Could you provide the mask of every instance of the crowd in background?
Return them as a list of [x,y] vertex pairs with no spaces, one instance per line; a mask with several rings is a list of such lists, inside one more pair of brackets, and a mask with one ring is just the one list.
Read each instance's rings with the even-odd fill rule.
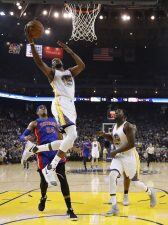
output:
[[[160,162],[167,162],[168,160],[168,109],[164,108],[163,110],[160,105],[155,106],[151,104],[147,105],[134,105],[123,105],[127,112],[128,121],[135,123],[137,127],[136,144],[141,160],[142,161],[146,161],[147,155],[146,150],[150,143],[152,143],[155,149],[154,160]],[[22,133],[29,123],[37,117],[35,113],[37,105],[35,105],[28,103],[21,103],[17,101],[15,105],[14,103],[10,104],[5,102],[1,105],[0,110],[0,163],[16,163],[20,162],[23,146],[19,139],[20,134]],[[107,119],[107,103],[76,103],[77,108],[78,118],[77,122],[78,134],[78,139],[76,140],[74,148],[69,151],[68,156],[70,160],[82,160],[82,145],[85,137],[87,137],[91,142],[96,135],[96,131],[102,130],[102,123],[113,122],[108,120]],[[100,142],[102,147],[102,151],[100,155],[102,160],[103,156],[103,149],[107,148],[107,158],[110,157],[111,146],[112,145],[105,140],[97,137]],[[48,109],[50,109],[50,104],[47,104]]]

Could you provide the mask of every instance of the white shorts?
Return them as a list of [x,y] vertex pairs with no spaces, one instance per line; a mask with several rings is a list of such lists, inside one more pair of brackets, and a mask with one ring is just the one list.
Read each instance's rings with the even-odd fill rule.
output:
[[137,149],[132,149],[134,150],[128,150],[130,151],[129,154],[125,154],[123,153],[118,155],[113,159],[112,160],[110,168],[111,170],[115,170],[119,171],[120,175],[122,175],[125,171],[126,176],[130,178],[131,180],[135,180],[139,179],[140,165],[139,156],[136,150]]
[[93,159],[94,158],[98,159],[99,157],[99,151],[91,151],[91,155]]
[[60,125],[60,126],[65,127],[69,125],[75,125],[76,123],[77,116],[74,101],[69,98],[62,96],[58,96],[60,97],[55,97],[53,101],[52,102],[51,109],[52,113],[54,116],[56,120]]

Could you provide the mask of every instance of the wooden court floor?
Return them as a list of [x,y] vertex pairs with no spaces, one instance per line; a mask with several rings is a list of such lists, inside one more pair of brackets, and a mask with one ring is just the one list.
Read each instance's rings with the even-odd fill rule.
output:
[[[100,167],[105,169],[100,173],[95,172],[86,174],[76,173],[72,173],[71,170],[78,168],[82,168],[82,162],[68,162],[66,166],[67,170],[67,175],[71,191],[71,197],[74,210],[79,217],[79,221],[70,221],[66,215],[66,208],[60,191],[60,187],[52,188],[48,189],[46,208],[44,212],[39,212],[37,207],[40,199],[39,182],[39,177],[37,172],[35,163],[31,163],[29,170],[24,170],[21,165],[0,165],[0,225],[8,224],[21,225],[47,225],[70,224],[74,223],[77,225],[97,224],[98,225],[123,225],[137,225],[168,224],[168,180],[167,178],[168,164],[164,163],[157,163],[153,165],[154,174],[145,175],[141,175],[141,180],[150,186],[155,186],[157,193],[158,203],[156,207],[152,209],[149,206],[149,198],[145,193],[141,193],[133,187],[131,185],[129,197],[131,204],[128,206],[122,206],[123,186],[123,180],[119,178],[118,187],[118,199],[120,210],[119,215],[114,217],[105,217],[104,214],[110,209],[108,189],[108,174],[105,170],[109,167],[109,163],[99,163]],[[145,169],[145,165],[142,163],[142,169]]]

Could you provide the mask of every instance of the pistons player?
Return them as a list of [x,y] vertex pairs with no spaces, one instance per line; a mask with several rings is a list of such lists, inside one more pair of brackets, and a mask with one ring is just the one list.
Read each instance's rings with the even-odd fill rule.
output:
[[[32,136],[31,135],[33,131],[34,133],[36,138],[36,142],[39,144],[44,144],[49,143],[56,140],[60,139],[57,127],[58,127],[56,122],[54,118],[50,117],[48,117],[46,105],[40,105],[37,109],[37,114],[39,118],[29,124],[27,128],[21,136],[19,140],[24,141],[32,140]],[[51,163],[57,152],[58,151],[42,151],[44,152],[37,153],[38,171],[40,176],[40,180],[41,198],[38,208],[41,212],[45,209],[45,205],[47,197],[46,193],[47,193],[48,184],[46,181],[42,172],[42,170],[47,164]],[[56,168],[56,173],[59,180],[61,186],[61,190],[67,207],[67,213],[71,220],[77,220],[77,216],[75,215],[71,206],[71,203],[69,187],[65,172],[65,164],[66,158],[64,157],[59,163],[57,167]]]
[[89,139],[87,138],[89,137],[85,137],[84,140],[83,144],[82,142],[82,147],[83,161],[84,166],[85,170],[86,171],[87,171],[87,167],[86,163],[89,158],[90,160],[91,154],[90,156],[91,147],[91,143]]

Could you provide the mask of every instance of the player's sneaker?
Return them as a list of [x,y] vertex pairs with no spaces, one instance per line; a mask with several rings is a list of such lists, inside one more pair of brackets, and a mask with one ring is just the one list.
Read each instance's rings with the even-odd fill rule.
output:
[[35,154],[38,149],[35,144],[29,141],[27,141],[25,145],[25,148],[23,154],[22,153],[21,164],[22,164],[27,161],[27,159],[31,157],[31,156]]
[[128,196],[128,194],[124,194],[123,200],[123,204],[124,206],[128,206],[130,204]]
[[154,207],[155,206],[157,202],[156,197],[156,193],[154,189],[152,188],[150,188],[151,194],[149,195],[150,199],[150,207]]
[[56,169],[53,169],[51,165],[47,165],[43,170],[42,168],[42,172],[44,176],[47,183],[52,186],[57,186],[57,183],[55,175],[56,175],[55,170]]
[[77,215],[74,213],[72,209],[71,209],[67,211],[67,214],[72,221],[77,221],[78,219]]
[[47,196],[43,197],[41,197],[40,202],[38,206],[39,211],[43,211],[45,209],[45,205],[47,198]]
[[114,215],[114,216],[118,214],[119,213],[119,209],[117,205],[118,204],[114,205],[113,205],[111,209],[111,210],[108,211],[105,215],[106,217]]

